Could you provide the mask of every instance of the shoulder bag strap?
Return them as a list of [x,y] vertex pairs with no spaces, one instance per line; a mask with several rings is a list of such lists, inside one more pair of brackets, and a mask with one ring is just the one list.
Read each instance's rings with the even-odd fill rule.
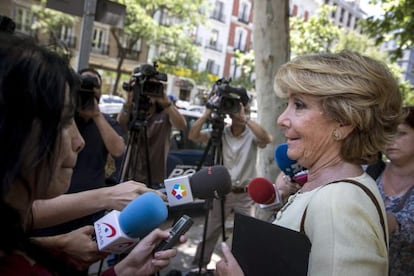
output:
[[[386,245],[388,245],[385,224],[385,220],[382,213],[380,206],[380,205],[377,200],[373,193],[365,186],[358,182],[350,179],[344,179],[337,181],[331,182],[325,185],[326,186],[327,185],[336,183],[341,182],[347,182],[355,185],[361,188],[370,198],[374,204],[378,212],[380,220],[381,225],[383,230],[385,242]],[[306,207],[301,220],[300,228],[300,232],[305,234],[304,226],[307,210],[308,207]]]

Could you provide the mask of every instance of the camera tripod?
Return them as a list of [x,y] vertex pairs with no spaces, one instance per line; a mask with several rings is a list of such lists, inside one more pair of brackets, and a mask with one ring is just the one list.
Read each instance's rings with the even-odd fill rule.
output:
[[119,183],[128,180],[140,180],[137,174],[138,170],[137,171],[138,162],[140,162],[140,156],[142,156],[140,150],[142,150],[142,140],[144,145],[144,151],[146,178],[145,184],[149,187],[152,185],[151,170],[149,155],[149,150],[147,132],[147,123],[149,122],[145,119],[136,120],[131,122],[130,129],[128,133],[128,141],[125,154],[122,162],[121,169],[121,173]]
[[[200,163],[197,169],[197,172],[205,162],[211,151],[212,165],[223,165],[222,148],[222,134],[224,127],[224,114],[220,114],[212,113],[213,117],[213,130],[210,138],[204,152]],[[207,230],[209,217],[209,213],[213,203],[213,199],[207,199],[205,202],[205,211],[206,209],[205,218],[201,248],[201,251],[198,266],[198,273],[200,276],[202,270],[206,239],[207,235]],[[226,241],[227,239],[225,231],[225,213],[224,211],[225,197],[221,198],[220,199],[221,214],[222,234],[222,240]]]

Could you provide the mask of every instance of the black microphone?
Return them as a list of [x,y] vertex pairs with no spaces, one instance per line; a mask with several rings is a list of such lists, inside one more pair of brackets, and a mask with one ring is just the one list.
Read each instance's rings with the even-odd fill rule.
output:
[[165,188],[168,200],[169,206],[175,206],[190,203],[194,201],[194,198],[204,199],[221,198],[231,192],[231,178],[228,170],[223,166],[217,165],[215,166],[205,167],[191,175],[187,175],[166,179],[164,180]]

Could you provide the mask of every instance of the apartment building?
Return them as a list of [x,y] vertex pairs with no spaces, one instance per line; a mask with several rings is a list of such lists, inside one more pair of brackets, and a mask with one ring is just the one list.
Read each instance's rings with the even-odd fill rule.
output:
[[[195,44],[199,46],[201,59],[195,71],[206,72],[219,78],[223,77],[236,79],[241,76],[241,68],[235,65],[234,54],[236,50],[246,53],[253,48],[252,34],[253,28],[253,0],[207,0],[212,8],[207,16],[208,20],[206,24],[197,26],[191,35]],[[335,23],[343,28],[358,29],[358,21],[366,15],[360,8],[358,0],[290,0],[290,15],[301,17],[306,19],[315,14],[322,4],[335,5],[337,9],[330,15]],[[117,46],[110,32],[110,25],[95,21],[92,33],[92,45],[89,62],[90,66],[94,67],[106,72],[115,72],[119,59]],[[13,18],[17,24],[17,31],[30,34],[30,27],[35,21],[31,6],[40,4],[40,0],[3,0],[0,4],[0,13]],[[158,51],[142,41],[138,41],[132,50],[128,53],[121,69],[125,74],[129,74],[135,67],[141,64],[150,62]],[[59,37],[71,51],[73,56],[72,63],[75,68],[78,61],[82,18],[76,17],[73,27],[62,27],[59,33]],[[186,78],[175,76],[169,76],[168,92],[183,100],[189,100],[196,94],[198,89],[206,89],[198,87],[194,81]],[[104,85],[110,91],[114,81],[114,73],[104,74]],[[80,0],[72,2],[84,2]]]
[[[115,41],[110,33],[110,25],[95,21],[92,32],[91,45],[91,50],[89,60],[89,66],[96,68],[103,74],[103,91],[107,93],[111,92],[113,87],[114,77],[110,73],[106,74],[102,72],[115,72],[118,62],[118,50]],[[0,14],[10,17],[16,22],[16,32],[32,35],[37,35],[32,31],[31,27],[36,21],[31,5],[40,5],[41,0],[2,0],[0,3]],[[82,18],[78,16],[74,16],[74,25],[62,27],[57,33],[61,42],[59,46],[68,48],[66,49],[71,52],[71,63],[74,68],[77,68],[81,39]],[[148,46],[140,41],[138,41],[131,51],[128,52],[122,67],[122,71],[126,76],[130,74],[135,67],[147,61],[148,53]],[[83,1],[72,1],[80,3],[82,9]],[[48,37],[42,37],[42,39],[47,41]]]

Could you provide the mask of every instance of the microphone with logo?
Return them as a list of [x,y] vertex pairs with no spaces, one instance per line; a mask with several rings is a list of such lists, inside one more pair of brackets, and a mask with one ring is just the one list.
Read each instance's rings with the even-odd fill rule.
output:
[[164,222],[168,216],[168,211],[165,203],[158,195],[153,192],[146,192],[133,200],[121,211],[113,210],[94,223],[95,233],[99,251],[101,251],[119,254],[134,246],[138,241]]
[[275,150],[274,156],[276,164],[284,174],[290,177],[291,181],[296,183],[302,186],[307,180],[307,169],[298,164],[296,160],[290,159],[287,154],[288,146],[285,142],[281,144],[279,144]]
[[258,177],[251,180],[247,186],[247,190],[249,195],[254,202],[258,203],[261,209],[275,209],[281,207],[283,204],[278,192],[274,184],[267,179],[262,177]]
[[170,207],[191,203],[194,201],[194,198],[203,199],[221,198],[231,192],[231,177],[226,167],[219,165],[204,167],[197,172],[191,175],[187,175],[166,179],[164,181],[166,194],[167,194],[168,203]]

